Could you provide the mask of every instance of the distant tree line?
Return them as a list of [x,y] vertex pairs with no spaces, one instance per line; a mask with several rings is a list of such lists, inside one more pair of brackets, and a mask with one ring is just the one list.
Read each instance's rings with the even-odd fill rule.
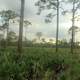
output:
[[[71,50],[72,54],[73,52],[74,47],[79,45],[79,42],[76,42],[75,44],[75,33],[79,31],[80,31],[79,26],[78,28],[75,24],[76,19],[79,20],[78,17],[75,16],[80,16],[75,13],[80,9],[80,0],[38,0],[35,4],[37,7],[38,5],[39,10],[37,14],[40,15],[43,10],[52,10],[52,12],[51,12],[46,15],[45,22],[48,23],[52,22],[53,18],[56,17],[56,44],[54,45],[55,44],[46,43],[44,38],[42,40],[43,43],[45,43],[45,44],[40,43],[35,43],[35,45],[46,46],[46,45],[48,46],[52,45],[50,46],[55,46],[56,48],[56,52],[58,52],[58,48],[62,45],[63,46],[71,46]],[[19,53],[22,53],[22,46],[26,45],[24,46],[32,45],[33,47],[34,43],[33,42],[35,41],[31,41],[27,40],[27,33],[26,31],[28,26],[33,24],[30,21],[26,20],[25,20],[24,16],[25,0],[21,0],[21,6],[20,15],[11,10],[4,10],[0,12],[0,15],[2,19],[2,25],[0,27],[0,32],[1,30],[4,34],[5,35],[0,35],[0,44],[5,46],[5,48],[10,45],[12,44],[17,46],[17,49]],[[72,25],[68,32],[70,32],[68,33],[72,35],[71,36],[70,43],[65,40],[60,41],[59,38],[59,30],[60,18],[59,20],[60,14],[64,16],[65,15],[67,14],[65,13],[72,13],[72,17],[71,22],[72,20]],[[21,18],[17,21],[19,24],[19,35],[16,35],[16,33],[12,31],[11,32],[9,26],[10,22],[11,19],[14,24],[16,21],[13,20],[17,17],[19,17]],[[72,5],[72,9],[70,10],[65,10],[62,5],[63,2],[64,4],[68,3]],[[41,38],[43,34],[41,32],[37,32],[36,35],[39,41],[40,39],[41,41]],[[25,27],[25,41],[23,41],[23,27]],[[5,36],[6,33],[6,39],[5,37],[3,38],[1,37]],[[51,40],[50,40],[51,42],[53,41]],[[56,10],[56,14],[55,12]]]

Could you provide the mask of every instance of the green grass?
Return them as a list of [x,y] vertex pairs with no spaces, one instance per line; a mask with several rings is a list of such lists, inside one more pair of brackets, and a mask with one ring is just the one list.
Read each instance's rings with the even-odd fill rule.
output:
[[53,79],[60,80],[80,80],[80,56],[79,51],[80,51],[79,49],[75,49],[73,54],[70,53],[70,49],[66,48],[67,49],[59,49],[59,52],[57,53],[56,54],[55,49],[51,48],[37,48],[31,47],[33,48],[25,48],[23,49],[23,53],[19,55],[16,50],[16,48],[8,48],[5,50],[0,50],[0,80],[55,80]]

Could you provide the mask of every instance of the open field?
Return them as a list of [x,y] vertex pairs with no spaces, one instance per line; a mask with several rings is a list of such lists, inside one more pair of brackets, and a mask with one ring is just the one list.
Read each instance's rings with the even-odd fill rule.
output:
[[17,50],[12,48],[8,48],[5,50],[0,50],[0,80],[80,80],[80,55],[79,53],[80,49],[76,49],[74,50],[74,54],[72,54],[70,53],[70,49],[66,48],[67,49],[62,48],[58,50],[60,51],[57,53],[56,54],[55,49],[51,48],[36,48],[32,47],[34,48],[25,48],[23,49],[23,53],[19,55],[16,51]]

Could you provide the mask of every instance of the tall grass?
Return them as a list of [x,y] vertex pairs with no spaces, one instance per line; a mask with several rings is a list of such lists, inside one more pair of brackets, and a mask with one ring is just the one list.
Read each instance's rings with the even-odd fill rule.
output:
[[72,55],[69,50],[70,49],[60,49],[58,53],[55,53],[55,49],[47,48],[27,48],[23,49],[23,54],[19,55],[18,54],[13,48],[8,48],[5,50],[1,50],[0,53],[0,80],[80,80],[80,58],[79,54],[74,54]]

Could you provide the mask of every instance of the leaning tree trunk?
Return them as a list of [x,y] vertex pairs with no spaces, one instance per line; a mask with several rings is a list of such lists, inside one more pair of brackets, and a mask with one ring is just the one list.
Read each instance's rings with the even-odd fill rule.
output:
[[58,39],[59,27],[59,0],[57,0],[57,23],[56,36],[56,53],[58,50]]
[[24,8],[25,0],[21,0],[21,7],[20,20],[20,25],[19,30],[19,34],[18,47],[18,52],[21,53],[22,53],[22,43],[23,33],[23,29],[24,17]]
[[75,22],[75,18],[74,20],[75,16],[75,0],[73,0],[73,7],[72,14],[73,12],[72,17],[72,33],[71,46],[71,53],[73,54],[74,42],[75,33],[74,29],[75,25],[74,26]]

